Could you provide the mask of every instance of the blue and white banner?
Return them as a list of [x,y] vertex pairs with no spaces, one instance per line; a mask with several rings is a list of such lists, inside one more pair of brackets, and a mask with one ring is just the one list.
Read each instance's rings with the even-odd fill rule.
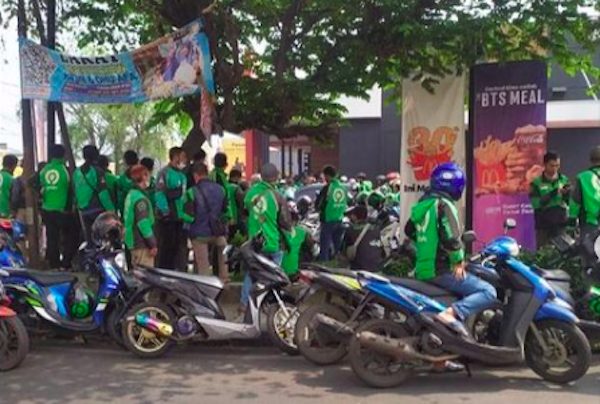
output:
[[208,38],[202,31],[202,22],[195,21],[172,34],[161,38],[136,50],[115,55],[100,57],[82,57],[65,55],[23,38],[20,39],[20,59],[22,96],[26,99],[39,99],[51,101],[71,103],[134,103],[165,98],[186,96],[197,94],[203,89],[213,94],[214,87]]

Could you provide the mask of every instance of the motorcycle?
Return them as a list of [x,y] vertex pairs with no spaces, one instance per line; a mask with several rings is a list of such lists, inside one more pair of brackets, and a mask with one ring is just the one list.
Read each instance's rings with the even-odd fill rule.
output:
[[[534,270],[517,259],[520,249],[516,241],[509,236],[500,236],[485,246],[480,254],[485,259],[493,260],[506,293],[491,322],[498,324],[498,333],[488,335],[487,343],[480,343],[474,338],[464,338],[438,321],[435,315],[446,309],[446,305],[438,300],[391,282],[387,278],[367,273],[360,273],[359,280],[367,293],[357,310],[372,302],[377,302],[390,311],[397,311],[407,317],[405,323],[387,319],[372,319],[360,325],[350,342],[349,355],[352,367],[356,375],[369,386],[382,388],[401,385],[411,373],[420,371],[425,365],[452,360],[475,361],[490,365],[507,365],[525,362],[531,369],[545,380],[556,383],[569,383],[582,377],[588,370],[591,358],[591,350],[588,340],[578,326],[579,321],[570,305],[558,297],[553,288]],[[469,232],[463,237],[467,242],[476,240],[475,233]],[[330,324],[335,322],[331,319],[326,319]]]
[[24,240],[26,225],[16,220],[4,219],[0,219],[0,267],[21,268],[25,267],[26,263],[22,252],[16,243],[19,241]]
[[122,330],[124,343],[131,352],[142,358],[156,358],[165,354],[174,344],[195,340],[205,341],[210,340],[255,339],[261,335],[261,316],[267,315],[267,333],[272,342],[284,352],[293,355],[298,353],[293,330],[297,319],[296,300],[284,290],[291,282],[283,269],[259,253],[261,246],[260,240],[252,239],[241,246],[229,261],[241,260],[253,283],[248,310],[242,323],[228,321],[217,301],[224,287],[222,281],[218,277],[196,275],[153,268],[140,268],[134,271],[136,277],[145,284],[145,292],[162,296],[159,302],[144,302],[130,309],[124,318]]
[[9,276],[6,271],[0,270],[0,371],[7,371],[16,368],[23,362],[29,351],[29,338],[25,327],[14,311],[10,307],[10,300],[6,294],[1,278]]
[[116,342],[120,342],[119,319],[124,313],[122,311],[131,296],[135,296],[136,285],[132,278],[126,275],[127,265],[125,252],[120,248],[119,235],[113,235],[91,248],[84,243],[79,251],[86,256],[86,261],[80,265],[98,276],[99,287],[94,297],[87,288],[79,284],[78,278],[74,274],[56,271],[43,271],[20,268],[4,268],[8,275],[4,282],[12,302],[11,306],[18,314],[27,328],[35,333],[52,332],[73,334],[106,333]]

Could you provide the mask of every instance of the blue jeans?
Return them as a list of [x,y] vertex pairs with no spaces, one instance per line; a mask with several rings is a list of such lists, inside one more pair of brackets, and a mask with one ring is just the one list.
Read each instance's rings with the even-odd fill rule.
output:
[[492,306],[497,297],[496,289],[490,284],[471,274],[466,274],[465,278],[461,280],[457,280],[452,273],[447,273],[434,278],[430,282],[462,297],[463,299],[453,304],[453,308],[461,320],[464,321],[470,316]]
[[344,231],[344,228],[341,222],[335,222],[331,223],[321,223],[320,244],[320,254],[319,261],[323,262],[328,261],[332,258],[330,255],[331,249],[333,246],[334,256],[338,254],[340,250]]
[[[249,304],[250,297],[250,293],[253,285],[252,281],[248,273],[246,273],[243,284],[241,292],[241,296],[240,303],[242,307],[247,308]],[[268,254],[263,252],[262,255],[269,259],[279,266],[281,265],[284,255],[283,251],[277,251],[279,252]]]

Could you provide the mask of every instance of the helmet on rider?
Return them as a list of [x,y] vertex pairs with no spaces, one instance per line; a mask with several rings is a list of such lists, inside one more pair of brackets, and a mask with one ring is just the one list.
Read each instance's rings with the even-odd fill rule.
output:
[[368,197],[367,198],[367,205],[371,207],[376,210],[380,210],[383,206],[385,202],[385,197],[381,192],[375,191],[371,193],[370,193]]
[[436,168],[432,173],[430,185],[432,191],[441,192],[447,194],[456,201],[460,199],[463,193],[466,183],[466,178],[462,169],[455,163],[443,163]]
[[312,202],[311,198],[307,195],[302,195],[304,196],[300,197],[296,203],[296,207],[298,214],[302,217],[306,216],[309,212],[312,204]]
[[386,177],[387,176],[382,175],[378,175],[376,178],[376,186],[379,187],[383,185],[387,182]]

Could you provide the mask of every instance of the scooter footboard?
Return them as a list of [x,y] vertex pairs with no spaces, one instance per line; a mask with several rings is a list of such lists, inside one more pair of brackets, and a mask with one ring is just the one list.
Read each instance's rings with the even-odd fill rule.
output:
[[465,339],[453,333],[443,325],[427,314],[422,314],[418,317],[432,333],[439,337],[442,342],[441,348],[448,352],[459,355],[468,359],[486,364],[495,365],[507,365],[519,363],[524,360],[524,354],[521,347],[501,347],[481,344],[474,341]]

